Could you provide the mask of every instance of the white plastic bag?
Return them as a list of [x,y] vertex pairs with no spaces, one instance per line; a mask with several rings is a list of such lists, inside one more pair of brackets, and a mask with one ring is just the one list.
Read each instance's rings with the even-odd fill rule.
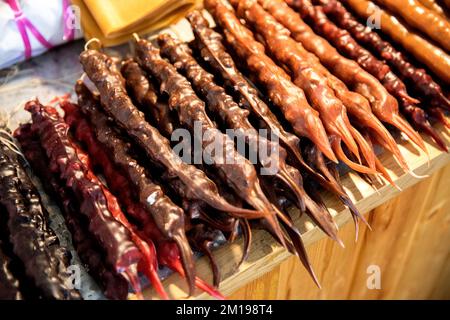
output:
[[0,69],[7,67],[15,63],[43,53],[53,47],[80,37],[81,33],[79,22],[79,11],[77,7],[70,5],[70,0],[0,0]]

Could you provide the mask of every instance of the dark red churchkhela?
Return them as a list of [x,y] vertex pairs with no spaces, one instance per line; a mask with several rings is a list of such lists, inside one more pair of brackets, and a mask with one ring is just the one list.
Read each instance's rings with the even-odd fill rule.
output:
[[[119,273],[123,273],[133,285],[136,292],[140,293],[140,288],[137,273],[137,265],[144,257],[133,240],[132,233],[118,218],[122,214],[119,207],[115,207],[116,203],[112,202],[115,198],[105,192],[105,188],[95,177],[90,170],[87,163],[82,163],[83,154],[73,143],[68,135],[68,126],[58,114],[54,108],[42,106],[38,101],[31,101],[25,107],[32,115],[33,124],[32,129],[37,131],[42,145],[50,161],[52,172],[57,173],[63,182],[72,189],[79,203],[80,212],[87,217],[89,230],[106,252],[106,261]],[[85,156],[83,160],[87,160]]]
[[[72,287],[71,274],[67,269],[70,264],[71,255],[67,248],[60,245],[57,237],[54,232],[49,226],[48,214],[42,205],[40,197],[35,187],[25,171],[17,153],[12,149],[13,141],[2,135],[2,142],[0,142],[0,213],[6,213],[7,229],[13,254],[19,259],[24,267],[25,275],[36,289],[38,296],[46,299],[75,300],[81,299],[79,292]],[[5,139],[11,144],[4,143]]]
[[[108,154],[100,152],[93,135],[87,122],[82,116],[80,112],[76,106],[68,102],[63,101],[62,106],[65,112],[65,121],[71,128],[76,139],[85,146],[87,146],[87,152],[86,157],[89,157],[90,161],[89,167],[95,168],[101,166],[104,168],[112,168],[109,164],[109,158]],[[168,299],[168,296],[165,292],[161,284],[157,271],[158,266],[157,261],[157,256],[154,243],[151,241],[144,242],[142,238],[138,236],[136,231],[122,212],[121,219],[131,234],[133,240],[145,255],[145,263],[139,263],[138,267],[138,271],[145,273],[152,283],[159,295],[164,299]],[[115,184],[111,184],[111,180],[107,179],[108,184],[112,191],[115,192]],[[130,186],[122,186],[120,187],[127,187],[121,190],[122,191],[119,195],[127,193],[123,191],[124,190],[130,190]],[[78,148],[78,153],[85,152]],[[118,201],[116,206],[119,206]],[[118,200],[123,200],[119,198]]]
[[[130,234],[133,242],[139,250],[142,256],[142,259],[138,261],[137,270],[145,274],[155,288],[159,295],[164,299],[168,299],[168,297],[164,290],[160,279],[157,273],[158,264],[155,249],[153,243],[148,241],[146,242],[136,233],[133,227],[129,222],[122,211],[118,202],[118,201],[93,173],[92,166],[94,165],[88,155],[82,149],[77,147],[76,150],[81,162],[89,169],[87,172],[87,177],[92,181],[99,184],[107,201],[108,210],[111,212],[113,217],[125,227]],[[138,298],[142,298],[142,295],[138,288],[140,287],[139,279],[130,277],[129,276],[131,284],[135,290]]]
[[38,135],[31,130],[31,124],[26,124],[21,126],[16,130],[14,135],[19,142],[21,149],[32,168],[41,180],[45,189],[59,204],[62,209],[66,223],[72,236],[72,242],[82,262],[86,265],[90,275],[97,281],[108,299],[126,299],[128,295],[128,289],[129,285],[127,279],[125,278],[105,262],[105,252],[88,230],[86,223],[83,223],[79,212],[79,207],[75,198],[71,193],[70,188],[66,187],[58,177],[58,176],[51,172],[48,165],[49,162],[44,149],[41,147]]

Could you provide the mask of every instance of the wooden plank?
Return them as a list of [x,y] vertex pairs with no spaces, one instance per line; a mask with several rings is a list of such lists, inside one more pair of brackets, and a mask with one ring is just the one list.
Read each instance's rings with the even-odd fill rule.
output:
[[[450,295],[450,263],[449,259],[450,213],[448,191],[450,187],[450,166],[446,166],[424,181],[420,182],[386,203],[370,212],[368,216],[375,231],[362,230],[361,237],[357,244],[353,240],[353,227],[348,223],[340,232],[346,246],[344,250],[331,240],[325,238],[309,247],[310,257],[318,266],[316,270],[322,282],[323,289],[318,289],[312,282],[308,274],[295,258],[290,258],[272,271],[257,279],[230,295],[229,299],[269,299],[275,297],[279,299],[448,299]],[[369,289],[366,284],[368,276],[367,269],[370,265],[378,265],[380,269],[380,289]],[[264,291],[256,292],[255,289],[263,288],[270,284],[272,291],[269,295]]]
[[[450,275],[450,198],[449,194],[450,186],[450,165],[444,169],[435,174],[428,185],[423,184],[423,188],[412,194],[410,198],[403,197],[396,214],[401,214],[407,203],[414,201],[418,206],[411,206],[412,210],[420,211],[415,230],[411,230],[413,234],[410,240],[408,251],[404,262],[404,266],[395,282],[383,297],[401,299],[435,299],[450,298],[450,284],[448,280]],[[447,281],[440,281],[441,277],[447,277]],[[415,200],[422,198],[422,202]]]
[[[224,295],[229,295],[253,280],[258,278],[277,267],[291,255],[274,241],[265,231],[257,230],[253,232],[254,237],[251,252],[247,261],[236,271],[236,267],[242,253],[242,243],[240,239],[233,243],[217,249],[214,254],[222,272],[222,281],[219,289]],[[378,185],[376,191],[352,172],[343,177],[343,184],[361,212],[367,212],[385,203],[402,192],[388,184]],[[429,176],[444,166],[450,163],[450,154],[439,151],[430,141],[425,138],[429,153],[429,157],[420,152],[407,142],[400,143],[400,148],[408,163],[416,175]],[[396,184],[404,191],[421,180],[408,173],[403,173],[401,169],[390,154],[384,152],[380,157],[381,161],[392,175]],[[314,226],[307,218],[294,215],[294,221],[301,231],[305,243],[308,247],[324,237],[323,232]],[[345,225],[351,218],[347,209],[332,196],[324,194],[325,202],[334,216],[335,220],[340,227]],[[173,275],[164,281],[167,290],[173,298],[187,298],[185,281],[177,275]],[[207,281],[211,281],[211,274],[208,262],[202,258],[197,263],[197,272],[199,276]],[[331,271],[335,274],[336,270],[327,270],[325,262],[312,260],[313,267],[318,271],[319,279],[326,278]],[[328,249],[338,259],[345,258],[345,253],[341,253],[337,250]],[[347,251],[355,250],[350,243],[355,239],[349,236],[346,240]],[[208,295],[200,292],[192,298],[201,299],[209,299]],[[144,293],[148,297],[157,297],[150,288]],[[445,129],[439,128],[448,140],[449,137]],[[349,273],[353,274],[359,266],[355,265]],[[368,233],[362,229],[361,239]],[[346,278],[338,280],[347,283]],[[366,273],[365,269],[359,272]],[[335,290],[339,290],[338,285]],[[346,227],[351,228],[350,224]]]

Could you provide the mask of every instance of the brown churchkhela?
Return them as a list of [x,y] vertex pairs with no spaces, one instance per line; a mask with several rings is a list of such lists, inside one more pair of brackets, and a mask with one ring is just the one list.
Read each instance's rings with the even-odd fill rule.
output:
[[245,59],[247,66],[267,92],[268,96],[272,101],[281,111],[286,119],[292,126],[295,132],[299,135],[308,138],[315,143],[323,154],[333,161],[337,161],[336,157],[333,152],[324,128],[317,112],[308,103],[303,91],[292,83],[289,76],[266,55],[261,44],[255,41],[252,34],[246,27],[242,25],[229,4],[221,0],[206,0],[204,3],[205,7],[214,17],[217,23],[222,27],[227,41],[233,48],[238,56]]
[[[333,90],[328,86],[327,79],[314,68],[314,64],[309,63],[306,52],[301,45],[289,37],[289,32],[259,5],[256,0],[233,0],[232,4],[237,9],[237,13],[249,23],[261,37],[271,55],[275,57],[279,63],[286,65],[292,73],[294,83],[303,89],[312,106],[316,108],[329,135],[333,149],[339,158],[353,169],[359,172],[375,174],[375,157],[374,153],[362,136],[354,133],[356,130],[351,125],[345,108],[341,101],[336,97]],[[351,152],[359,158],[360,150],[371,168],[365,167],[348,159],[341,146],[342,140]],[[362,148],[358,151],[358,144]]]
[[387,35],[393,40],[414,56],[417,60],[421,62],[431,69],[434,73],[448,85],[450,82],[450,56],[441,49],[425,39],[419,34],[386,11],[381,9],[372,2],[367,0],[345,0],[344,2],[350,6],[358,15],[366,19],[370,19],[375,12],[379,19],[381,31]]
[[[328,19],[320,6],[315,6],[308,0],[287,0],[287,2],[292,4],[300,12],[301,16],[309,22],[313,27],[317,31],[335,45],[337,48],[356,59],[359,64],[365,69],[376,75],[371,81],[371,86],[367,89],[364,82],[356,87],[363,86],[361,94],[365,94],[379,93],[380,103],[376,103],[372,104],[372,110],[379,119],[395,126],[404,133],[417,145],[426,152],[424,143],[420,135],[399,115],[398,104],[396,99],[387,92],[390,90],[394,90],[398,83],[397,79],[393,79],[394,75],[390,70],[388,66],[378,62],[371,54],[357,44],[346,31],[339,28]],[[376,78],[378,77],[389,90],[387,90]],[[351,47],[356,50],[350,52]],[[364,57],[368,60],[364,62]],[[404,95],[401,98],[406,99]]]
[[[187,17],[193,29],[195,37],[194,45],[198,50],[203,59],[221,78],[225,85],[233,91],[242,106],[256,115],[262,126],[268,128],[279,136],[280,143],[288,152],[288,158],[303,169],[309,175],[317,181],[324,187],[339,196],[342,201],[349,207],[355,220],[355,222],[360,215],[353,203],[337,181],[329,172],[327,166],[323,166],[321,161],[317,166],[324,175],[313,169],[304,160],[300,152],[300,139],[296,136],[286,131],[266,104],[259,96],[256,90],[246,79],[238,69],[232,58],[226,51],[222,43],[222,36],[209,27],[209,24],[199,11],[193,11]],[[321,153],[316,150],[317,159],[322,159]]]
[[[367,50],[360,45],[343,26],[339,25],[334,34],[330,32],[327,36],[334,42],[339,51],[355,61],[362,67],[378,79],[388,91],[392,95],[397,98],[400,105],[400,111],[408,117],[416,128],[423,130],[433,138],[442,149],[446,149],[445,145],[439,135],[430,125],[423,110],[418,107],[419,101],[409,96],[407,92],[406,87],[402,81],[391,71],[389,66],[375,57]],[[328,6],[327,0],[313,0],[314,3],[319,4],[316,9],[326,13]],[[425,151],[424,146],[420,144],[419,135],[415,137],[408,133],[409,137]],[[338,25],[343,19],[338,19]],[[335,36],[339,33],[339,37]],[[339,40],[334,39],[339,38]]]
[[[369,47],[376,52],[387,62],[391,62],[402,77],[408,79],[424,96],[430,96],[426,93],[431,93],[435,105],[442,103],[442,107],[450,107],[450,102],[444,95],[439,85],[433,81],[424,69],[418,69],[408,62],[405,57],[387,42],[382,40],[380,36],[369,28],[359,23],[345,8],[341,3],[335,0],[322,0],[318,2],[323,6],[324,12],[332,18],[337,23],[339,27],[346,29],[360,43]],[[426,116],[425,111],[407,99],[400,93],[396,96],[400,101],[400,108],[403,114],[408,117],[415,127],[424,131],[432,137],[442,150],[447,151],[447,148],[444,142],[437,132],[433,129]],[[405,92],[405,86],[401,84],[392,88],[397,92],[400,89]]]
[[[375,173],[375,167],[379,168],[388,181],[393,182],[381,164],[376,158],[373,149],[360,133],[352,127],[347,117],[346,110],[340,99],[353,107],[355,93],[349,92],[343,83],[333,76],[319,63],[315,57],[304,49],[302,45],[289,37],[289,32],[259,5],[256,0],[250,1],[232,1],[239,14],[247,20],[254,28],[271,53],[282,64],[288,67],[293,75],[295,83],[304,89],[312,105],[317,108],[328,132],[331,136],[332,145],[338,157],[355,170],[364,173]],[[348,136],[357,141],[365,158],[371,169],[362,166],[351,161],[342,150],[340,144],[340,137],[345,137],[346,131]],[[352,152],[357,155],[357,152]]]
[[[188,264],[184,270],[181,265],[180,251],[174,241],[166,237],[158,228],[155,222],[146,210],[133,195],[132,191],[134,182],[129,182],[126,176],[122,172],[121,168],[115,166],[110,159],[109,153],[116,153],[116,160],[124,155],[119,146],[120,141],[115,140],[109,143],[118,143],[116,150],[108,151],[113,149],[108,146],[108,140],[112,139],[111,133],[112,131],[105,122],[105,118],[96,112],[98,128],[96,126],[98,140],[90,124],[80,111],[78,107],[68,102],[63,102],[62,106],[65,111],[66,120],[70,125],[77,139],[83,143],[87,148],[94,165],[97,168],[101,168],[101,172],[107,181],[110,188],[119,198],[127,213],[140,224],[140,229],[135,229],[137,225],[132,225],[136,233],[147,243],[153,258],[154,269],[156,270],[158,265],[157,261],[157,250],[159,254],[162,246],[173,255],[169,258],[165,257],[164,262],[170,262],[174,263],[167,266],[181,273],[184,278],[187,275],[185,269],[193,273],[195,267]],[[216,291],[207,285],[203,286],[203,281],[192,275],[192,280],[188,279],[192,292],[196,284],[207,292],[215,296],[222,298],[220,295],[216,295]],[[147,273],[160,296],[165,299],[169,298],[160,284],[160,280],[157,272]],[[97,100],[88,94],[88,90],[84,87],[84,91],[81,101],[84,107],[94,107],[96,111]],[[172,231],[175,236],[179,236],[179,232],[172,230],[177,228],[175,221],[174,226],[167,227],[165,234]],[[186,246],[187,255],[191,252],[188,243],[181,245]],[[153,202],[152,195],[147,198],[149,203]],[[167,202],[155,205],[158,207],[164,206]],[[156,195],[156,201],[163,200]],[[142,179],[136,179],[136,181],[142,183]],[[166,221],[174,220],[170,217]],[[161,256],[158,256],[158,260],[161,260]],[[156,243],[158,250],[154,247]],[[158,217],[163,219],[168,217]]]
[[[193,132],[196,121],[202,126],[202,133],[209,131],[205,136],[211,135],[211,138],[204,137],[202,143],[205,147],[214,140],[209,139],[219,138],[221,145],[225,149],[215,154],[211,154],[211,163],[219,171],[221,176],[241,197],[258,210],[266,212],[268,215],[271,210],[264,198],[253,166],[235,150],[234,145],[230,138],[220,132],[206,114],[205,105],[196,95],[189,82],[184,77],[179,74],[173,66],[161,58],[157,49],[148,42],[140,39],[137,43],[137,55],[139,64],[156,79],[160,82],[161,93],[167,93],[169,97],[169,107],[177,112],[178,117],[180,124],[186,127]],[[227,163],[226,156],[231,157]]]
[[212,251],[212,247],[219,236],[218,231],[210,228],[204,224],[196,224],[189,232],[189,238],[190,242],[194,249],[199,251],[205,254],[208,258],[210,262],[211,267],[213,274],[213,282],[214,286],[218,287],[220,283],[220,268],[217,263],[213,255]]
[[[204,173],[193,166],[185,163],[171,150],[169,143],[158,131],[145,121],[142,115],[132,103],[123,86],[123,79],[114,69],[109,67],[112,62],[109,57],[97,51],[89,50],[81,54],[80,58],[87,74],[99,89],[102,106],[129,135],[143,148],[147,155],[157,167],[166,169],[166,182],[169,178],[172,183],[177,185],[177,190],[183,198],[202,201],[212,207],[236,217],[255,219],[265,217],[268,213],[235,207],[219,195],[217,187]],[[161,252],[166,252],[168,257],[173,256],[169,250],[160,250],[159,256],[165,258]],[[182,272],[178,265],[172,265],[178,272]],[[196,279],[197,287],[201,283]],[[169,261],[165,259],[169,263],[174,260]]]
[[[202,235],[197,234],[200,230],[197,225],[203,225],[202,229],[211,231],[213,229],[220,230],[229,242],[233,242],[239,234],[238,225],[241,227],[244,245],[241,259],[235,268],[238,268],[246,260],[250,252],[252,237],[252,233],[249,220],[241,218],[237,219],[234,218],[209,208],[206,208],[197,202],[191,202],[186,210],[190,219],[190,224],[188,235],[190,243],[206,255],[210,261],[212,267],[214,284],[217,286],[220,278],[220,269],[216,268],[217,264],[211,251],[208,244],[207,247],[198,242],[202,240]],[[219,193],[229,202],[236,206],[241,207],[244,205],[244,200],[236,195],[232,189],[226,184],[218,183]],[[201,166],[202,169],[207,171],[208,176],[215,181],[221,180],[216,171]],[[264,220],[252,220],[253,224],[262,225]],[[206,238],[217,232],[208,232],[203,236]],[[271,233],[272,229],[264,228]],[[288,250],[293,251],[288,244]],[[277,235],[272,233],[276,239]]]
[[[289,76],[281,69],[268,57],[263,53],[261,55],[261,45],[254,40],[250,31],[240,23],[233,11],[233,8],[228,6],[227,3],[220,1],[206,1],[205,6],[215,17],[217,22],[223,26],[226,37],[228,43],[233,46],[238,55],[242,57],[247,57],[247,65],[251,71],[257,71],[255,75],[267,90],[271,99],[280,106],[286,118],[290,120],[297,134],[301,135],[301,131],[299,127],[295,128],[295,123],[298,123],[298,117],[302,117],[301,105],[294,102],[302,103],[298,99],[304,97],[302,90],[294,85],[290,80]],[[320,170],[323,174],[328,176],[328,181],[336,181],[335,177],[329,174],[327,165],[319,164],[318,160],[322,157],[322,153],[316,151],[314,158],[317,164],[316,168]],[[353,207],[354,218],[356,223],[357,210]],[[310,115],[315,115],[309,106],[307,112]],[[319,132],[323,132],[323,126],[319,120],[320,126]],[[352,202],[347,202],[348,206],[352,206]],[[296,113],[298,115],[293,117]]]
[[444,17],[422,5],[419,1],[415,0],[375,0],[378,4],[386,8],[395,14],[400,15],[408,24],[427,35],[432,39],[438,43],[446,50],[450,52],[450,22]]
[[[251,233],[250,226],[246,219],[236,219],[212,208],[199,201],[191,201],[184,197],[181,200],[184,210],[191,221],[202,221],[201,224],[206,225],[219,230],[228,235],[228,241],[232,242],[236,236],[236,222],[241,226],[244,239],[244,246],[243,255],[240,264],[245,260],[249,253],[251,241]],[[140,68],[138,64],[132,60],[126,60],[121,69],[133,98],[145,96],[148,89],[148,80],[144,71]],[[168,116],[163,118],[153,119],[156,127],[164,132],[164,128],[170,128],[172,130],[180,126],[178,123],[174,125],[175,120],[174,117]],[[219,192],[229,202],[238,207],[242,207],[242,201],[238,201],[238,198],[227,190],[225,185],[218,184]],[[211,253],[209,248],[200,245],[196,247],[203,251],[211,261],[214,274],[214,281],[218,281],[220,277],[219,269],[215,268],[216,264]],[[176,191],[181,187],[176,183],[172,183],[172,181],[166,181],[166,185],[179,195],[183,193]],[[141,99],[137,102],[137,106],[144,109],[140,103],[146,101]],[[161,103],[166,110],[169,110],[168,104]],[[166,137],[170,139],[170,134],[165,132]],[[139,79],[139,81],[129,81],[132,79]],[[213,172],[208,171],[210,178]],[[196,236],[196,239],[200,241],[200,237]],[[213,177],[214,181],[218,177]],[[186,230],[190,230],[190,225]]]
[[173,66],[161,58],[157,49],[147,41],[140,39],[137,43],[137,55],[138,61],[142,67],[160,82],[161,93],[167,93],[169,97],[169,105],[172,109],[177,111],[179,122],[195,134],[194,126],[196,122],[201,125],[202,131],[206,133],[201,142],[204,148],[211,144],[219,137],[220,148],[225,148],[211,155],[210,163],[217,171],[222,180],[228,184],[236,193],[240,197],[256,209],[266,213],[264,220],[271,231],[280,242],[285,245],[284,236],[276,218],[280,218],[297,250],[298,254],[305,266],[313,277],[317,281],[306,255],[299,232],[286,217],[269,202],[262,190],[253,165],[235,150],[234,144],[229,137],[221,133],[207,116],[204,103],[197,96],[188,81],[176,71]]
[[137,106],[145,115],[150,114],[154,122],[158,124],[158,128],[162,134],[166,137],[170,136],[173,131],[173,127],[171,123],[173,120],[171,117],[168,105],[159,98],[152,82],[148,80],[144,72],[135,61],[129,59],[122,64],[121,72],[126,82],[126,87],[129,92],[131,97],[137,102]]
[[[237,54],[246,61],[250,72],[254,74],[257,79],[267,90],[272,101],[276,104],[280,105],[285,116],[289,120],[292,112],[296,113],[300,107],[297,103],[293,103],[300,97],[296,94],[303,94],[302,90],[294,85],[290,80],[289,76],[268,57],[264,53],[264,49],[261,44],[255,41],[251,32],[244,26],[240,22],[234,13],[233,8],[229,6],[226,2],[213,0],[209,1],[205,1],[205,6],[212,14],[215,18],[217,23],[222,26],[227,41],[234,49]],[[319,159],[323,156],[319,151],[312,157],[316,164],[316,168],[321,171],[324,175],[328,175],[328,180],[332,179],[337,180],[328,171],[328,167]],[[294,131],[299,135],[302,133],[294,127]],[[354,217],[356,223],[356,215]]]
[[158,130],[145,121],[143,114],[134,106],[127,94],[123,84],[123,79],[120,74],[115,71],[111,58],[100,52],[93,50],[86,50],[79,57],[86,73],[98,88],[100,95],[101,104],[107,113],[112,116],[118,125],[126,131],[145,152],[152,164],[165,170],[167,179],[179,180],[179,184],[184,185],[184,196],[193,199],[201,200],[208,204],[212,207],[238,217],[253,218],[262,218],[266,213],[234,207],[219,195],[216,185],[200,170],[183,162],[172,150],[168,140],[161,135]]
[[[315,34],[309,26],[300,18],[299,14],[294,11],[282,1],[278,0],[258,0],[260,4],[291,32],[291,36],[298,41],[309,51],[319,58],[320,62],[316,66],[322,69],[325,74],[331,79],[330,85],[334,88],[336,93],[346,106],[349,113],[356,118],[361,126],[375,134],[384,147],[391,151],[405,170],[409,170],[406,162],[401,154],[395,141],[388,131],[374,114],[371,109],[371,105],[378,104],[383,104],[385,92],[380,91],[374,78],[360,67],[357,63],[340,55],[335,48],[328,43],[325,39]],[[345,86],[339,79],[346,83],[350,87],[361,94],[350,91],[343,95],[339,92],[344,92]],[[319,67],[321,63],[328,68],[336,77],[323,67]]]
[[[286,164],[286,151],[274,142],[270,141],[259,135],[248,119],[248,111],[239,107],[234,101],[232,97],[226,94],[225,90],[221,87],[215,84],[213,75],[204,70],[195,60],[187,44],[177,40],[166,34],[159,36],[158,41],[163,55],[167,56],[174,66],[190,80],[194,89],[206,102],[206,106],[210,112],[220,118],[227,128],[235,129],[239,133],[245,137],[247,143],[256,155],[258,151],[258,146],[265,148],[271,153],[266,157],[263,153],[263,159],[260,160],[261,165],[269,170],[271,164],[276,166],[277,171],[276,176],[289,188],[292,193],[296,194],[299,208],[306,206],[311,217],[330,237],[337,239],[337,229],[330,214],[313,202],[305,192],[303,188],[300,174],[298,170]],[[295,182],[296,176],[299,181]]]
[[[145,105],[145,100],[138,98],[147,95],[147,91],[151,95],[156,95],[156,92],[149,92],[149,81],[145,73],[135,61],[130,59],[124,62],[121,69],[131,95],[136,99],[136,106],[146,114],[153,112],[149,109],[156,106],[148,105],[148,109],[144,108],[141,102]],[[229,232],[233,229],[236,219],[210,207],[206,208],[205,204],[200,201],[191,201],[187,198],[183,197],[181,200],[184,209],[191,216],[201,217],[201,219],[224,232]],[[169,107],[165,102],[157,102],[161,105],[160,109],[164,108],[167,112],[168,117],[159,117],[151,119],[155,126],[162,132],[164,132],[164,136],[169,139],[173,130],[179,126],[179,124],[174,125],[175,119],[169,115]],[[178,195],[182,194],[182,191],[177,191],[181,187],[176,183],[170,183],[173,182],[169,180],[164,182]],[[220,195],[224,195],[221,189],[222,185],[218,185]],[[224,198],[234,205],[236,204],[230,201],[225,195]],[[132,79],[139,79],[139,81],[135,81]],[[165,128],[170,128],[170,130],[165,130]]]

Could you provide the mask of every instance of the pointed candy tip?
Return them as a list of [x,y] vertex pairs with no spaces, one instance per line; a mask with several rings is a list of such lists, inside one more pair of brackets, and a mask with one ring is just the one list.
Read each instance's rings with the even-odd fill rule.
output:
[[373,230],[371,226],[364,216],[362,215],[358,217],[360,218],[360,219],[369,230],[371,231]]
[[396,184],[394,182],[393,186],[400,192],[404,191],[401,189],[403,188],[401,188]]
[[354,223],[356,223],[355,230],[355,243],[357,243],[359,236],[359,226],[357,221]]
[[345,244],[343,242],[340,238],[336,238],[335,240],[339,245],[340,246],[343,248],[345,248]]
[[313,279],[314,282],[321,291],[322,287],[314,271],[313,270],[311,265],[310,264],[308,270]]
[[366,166],[356,163],[349,159],[345,154],[340,145],[341,144],[334,144],[336,154],[338,155],[339,159],[343,161],[347,166],[356,171],[361,173],[368,174],[377,174],[379,173],[375,170]]

